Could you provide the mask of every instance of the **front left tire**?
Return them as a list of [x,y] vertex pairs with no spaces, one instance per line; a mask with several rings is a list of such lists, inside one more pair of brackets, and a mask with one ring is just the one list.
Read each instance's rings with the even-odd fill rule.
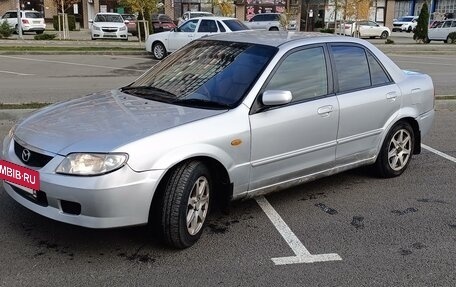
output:
[[380,36],[381,39],[386,39],[389,35],[387,31],[383,31]]
[[160,60],[164,59],[167,54],[167,52],[165,47],[162,42],[157,42],[153,44],[152,49],[153,56],[158,60]]
[[210,207],[212,187],[212,178],[209,169],[201,161],[193,160],[181,164],[173,170],[171,172],[164,186],[161,213],[161,233],[166,244],[172,247],[182,249],[192,246],[202,235],[206,222]]

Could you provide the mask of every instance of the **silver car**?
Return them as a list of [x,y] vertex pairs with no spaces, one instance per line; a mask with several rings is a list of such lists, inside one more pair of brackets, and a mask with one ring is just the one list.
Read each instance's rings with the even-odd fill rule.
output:
[[[434,91],[432,79],[427,75],[402,70],[374,46],[363,40],[325,34],[290,32],[249,31],[213,36],[197,40],[163,60],[128,86],[90,95],[44,108],[17,123],[5,138],[0,166],[6,192],[16,201],[39,214],[63,222],[93,228],[106,228],[157,223],[156,230],[169,245],[179,248],[191,246],[200,238],[211,208],[230,200],[241,199],[281,189],[364,165],[373,165],[381,177],[394,177],[402,174],[410,162],[412,155],[420,153],[421,139],[430,130],[434,116]],[[33,177],[40,185],[28,185]]]

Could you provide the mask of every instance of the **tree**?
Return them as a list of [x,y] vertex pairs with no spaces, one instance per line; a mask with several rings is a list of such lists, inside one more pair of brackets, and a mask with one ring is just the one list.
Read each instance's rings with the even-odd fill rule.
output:
[[53,2],[57,8],[58,9],[58,13],[65,13],[65,11],[73,6],[73,4],[75,4],[79,3],[79,0],[53,0]]
[[[153,29],[151,25],[150,24],[150,20],[151,14],[157,12],[157,7],[158,1],[156,0],[121,0],[120,3],[124,6],[130,8],[130,9],[133,13],[135,12],[139,13],[139,15],[138,19],[141,20],[145,20],[149,22],[149,26],[148,24],[149,29]],[[145,29],[145,24],[141,29],[140,28],[141,32],[138,36],[145,39],[146,34],[143,34]]]
[[427,2],[425,2],[422,7],[419,16],[416,27],[414,30],[414,34],[413,39],[418,42],[426,43],[428,38],[428,32],[429,12],[428,7],[426,3]]

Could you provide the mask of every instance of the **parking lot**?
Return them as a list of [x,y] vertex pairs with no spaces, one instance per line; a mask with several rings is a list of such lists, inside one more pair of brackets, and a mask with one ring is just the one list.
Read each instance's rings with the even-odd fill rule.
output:
[[[215,213],[208,225],[207,231],[196,245],[183,251],[170,250],[163,246],[142,227],[107,230],[92,230],[56,222],[31,212],[14,201],[0,187],[0,286],[87,286],[91,285],[134,286],[178,286],[198,284],[208,286],[454,286],[456,282],[454,271],[456,227],[456,197],[455,193],[456,151],[456,105],[454,101],[438,100],[434,128],[425,139],[422,154],[415,156],[406,172],[400,177],[386,180],[373,177],[366,168],[343,173],[260,198],[233,203],[228,214]],[[79,97],[90,92],[126,85],[156,62],[147,56],[43,55],[0,55],[0,84],[2,91],[2,101],[12,103],[39,102],[52,102]],[[456,60],[453,55],[433,55],[419,56],[396,52],[392,57],[402,68],[428,73],[433,77],[437,95],[455,95]],[[0,138],[4,137],[20,112],[0,113]]]

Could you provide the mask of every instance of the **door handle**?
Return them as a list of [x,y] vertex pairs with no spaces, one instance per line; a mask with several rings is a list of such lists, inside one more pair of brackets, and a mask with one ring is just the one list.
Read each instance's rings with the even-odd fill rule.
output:
[[317,112],[320,116],[324,117],[328,117],[333,110],[333,106],[329,105],[325,106],[318,108]]
[[395,92],[390,92],[386,94],[386,97],[388,100],[395,101],[397,97],[397,93]]

